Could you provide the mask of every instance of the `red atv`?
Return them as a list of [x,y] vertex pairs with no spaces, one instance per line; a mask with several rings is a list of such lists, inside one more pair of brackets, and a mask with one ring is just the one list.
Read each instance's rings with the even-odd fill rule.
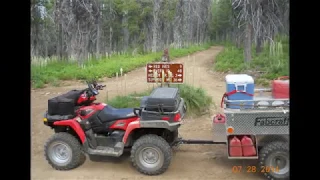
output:
[[55,133],[48,140],[45,145],[45,156],[50,165],[57,170],[69,170],[77,167],[84,163],[86,158],[85,154],[92,155],[109,156],[118,157],[122,155],[125,148],[131,148],[131,160],[134,167],[140,172],[147,175],[157,175],[165,172],[171,162],[172,152],[171,146],[173,146],[178,136],[178,129],[186,111],[186,107],[183,99],[179,97],[179,92],[177,88],[157,88],[149,96],[143,97],[140,108],[129,108],[117,109],[109,105],[102,103],[93,103],[99,93],[105,86],[97,84],[96,82],[88,83],[88,88],[81,90],[72,90],[67,93],[48,100],[48,110],[44,116],[44,124],[54,129]]

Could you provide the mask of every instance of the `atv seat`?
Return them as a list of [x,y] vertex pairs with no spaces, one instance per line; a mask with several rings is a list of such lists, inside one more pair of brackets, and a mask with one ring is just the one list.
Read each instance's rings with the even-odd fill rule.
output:
[[129,118],[137,116],[133,113],[133,108],[124,108],[118,109],[113,107],[109,105],[107,105],[98,115],[98,117],[102,123],[113,121],[117,120],[124,119],[124,120]]
[[47,120],[51,122],[65,120],[73,119],[75,116],[76,115],[51,115],[47,114],[46,116]]

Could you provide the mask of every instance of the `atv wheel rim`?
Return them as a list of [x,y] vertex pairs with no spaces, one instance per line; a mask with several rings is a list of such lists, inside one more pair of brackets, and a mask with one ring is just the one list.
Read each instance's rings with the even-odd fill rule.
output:
[[288,153],[282,152],[276,152],[278,153],[274,153],[269,156],[266,161],[267,162],[266,164],[265,171],[268,172],[269,172],[275,176],[280,176],[284,175],[289,172],[289,157]]
[[49,148],[49,154],[48,154],[50,159],[56,164],[60,166],[61,166],[65,165],[71,161],[72,156],[72,152],[71,148],[67,144],[60,142],[55,142],[51,144]]
[[139,160],[142,166],[146,167],[144,168],[149,168],[151,169],[156,168],[162,165],[163,163],[163,159],[164,159],[163,155],[158,148],[148,147],[146,147],[141,150],[139,154]]

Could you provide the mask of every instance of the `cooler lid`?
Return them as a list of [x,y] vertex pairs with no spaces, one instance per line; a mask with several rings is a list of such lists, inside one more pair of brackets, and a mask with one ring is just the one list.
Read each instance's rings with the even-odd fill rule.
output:
[[254,79],[250,76],[246,74],[229,74],[228,76],[227,74],[225,78],[226,82],[226,83],[231,84],[252,84],[254,83]]

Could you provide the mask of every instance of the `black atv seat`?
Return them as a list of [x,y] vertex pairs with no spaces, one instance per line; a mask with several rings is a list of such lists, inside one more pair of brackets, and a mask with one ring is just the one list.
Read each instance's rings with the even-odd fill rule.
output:
[[126,119],[137,116],[133,113],[133,108],[124,108],[118,109],[113,107],[109,105],[107,105],[98,115],[98,117],[102,123],[118,120],[122,119]]

